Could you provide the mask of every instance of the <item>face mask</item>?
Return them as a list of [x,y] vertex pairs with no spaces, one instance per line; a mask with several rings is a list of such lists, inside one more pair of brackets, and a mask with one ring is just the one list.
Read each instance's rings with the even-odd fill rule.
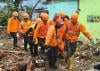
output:
[[18,17],[19,16],[14,16],[14,19],[17,19]]
[[27,22],[28,20],[28,18],[24,18],[24,21]]
[[43,23],[46,24],[48,20],[43,20],[42,18]]
[[74,24],[78,23],[77,22],[77,20],[70,21]]

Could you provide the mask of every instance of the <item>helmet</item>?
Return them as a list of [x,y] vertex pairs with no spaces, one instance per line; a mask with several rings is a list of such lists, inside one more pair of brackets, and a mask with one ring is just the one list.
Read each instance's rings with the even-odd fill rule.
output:
[[18,16],[18,12],[16,11],[15,10],[12,14],[12,16]]
[[59,14],[57,13],[55,13],[54,16],[53,20],[54,18],[55,20],[60,18]]
[[48,20],[49,17],[47,13],[43,12],[40,14],[40,17],[44,20]]
[[25,18],[29,18],[29,14],[28,13],[24,13],[23,16]]
[[66,16],[65,12],[62,11],[60,14],[60,17],[63,18]]
[[56,23],[56,27],[60,28],[60,27],[64,25],[63,20],[61,19],[57,19]]
[[77,14],[76,12],[71,15],[71,20],[73,21],[77,21],[78,19],[78,12]]

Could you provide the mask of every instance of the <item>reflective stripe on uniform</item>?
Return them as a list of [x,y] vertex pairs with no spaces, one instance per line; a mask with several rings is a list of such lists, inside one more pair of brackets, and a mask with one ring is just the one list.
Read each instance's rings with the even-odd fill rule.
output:
[[80,24],[78,22],[77,30],[78,28],[78,32],[70,29],[71,23],[71,21],[69,21],[68,26],[68,33],[75,35],[79,35],[80,33]]

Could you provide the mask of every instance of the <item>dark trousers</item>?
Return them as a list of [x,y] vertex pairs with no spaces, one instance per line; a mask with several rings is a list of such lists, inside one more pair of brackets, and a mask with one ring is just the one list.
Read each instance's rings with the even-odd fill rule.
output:
[[38,54],[38,49],[37,51],[38,45],[36,44],[34,44],[34,55],[37,56]]
[[45,42],[45,39],[41,38],[38,38],[38,45],[41,46],[41,53],[44,54],[45,48],[45,44],[44,46]]
[[27,51],[28,39],[27,35],[23,35],[24,43],[24,47],[25,51]]
[[50,47],[46,47],[49,48],[48,53],[47,51],[47,56],[49,63],[50,68],[54,67],[57,60],[57,55],[58,57],[57,53],[58,55],[57,50],[57,48],[56,47],[52,47],[48,46]]
[[68,58],[74,55],[75,51],[76,51],[77,43],[78,42],[66,42],[66,46],[67,56]]
[[25,35],[23,36],[24,38],[24,48],[27,52],[27,46],[29,43],[30,51],[31,55],[33,55],[33,47],[34,45],[33,40],[33,36],[29,36]]
[[10,34],[13,39],[13,46],[16,47],[17,47],[17,32],[10,32]]

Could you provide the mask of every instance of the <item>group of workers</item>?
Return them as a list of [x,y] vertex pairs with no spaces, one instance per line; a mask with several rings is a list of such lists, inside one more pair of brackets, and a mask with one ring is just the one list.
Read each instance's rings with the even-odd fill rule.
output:
[[95,44],[94,43],[93,37],[90,34],[86,29],[83,24],[78,21],[78,18],[79,14],[75,12],[70,16],[72,17],[68,17],[68,15],[64,12],[54,14],[54,16],[52,20],[49,20],[49,14],[46,12],[41,12],[38,18],[36,18],[35,22],[32,22],[30,19],[30,17],[28,13],[24,13],[23,16],[23,20],[21,23],[18,19],[18,12],[14,11],[12,14],[12,16],[8,19],[7,32],[12,35],[11,36],[13,39],[13,45],[15,49],[17,46],[17,33],[19,33],[23,36],[24,42],[24,48],[26,52],[27,50],[27,44],[29,44],[30,48],[30,52],[32,56],[36,56],[38,55],[38,51],[37,50],[39,45],[41,48],[41,54],[43,54],[44,56],[45,52],[49,63],[50,68],[56,69],[57,68],[55,64],[57,60],[58,55],[58,51],[60,55],[63,56],[65,50],[67,53],[67,60],[66,60],[68,68],[70,71],[73,67],[74,58],[73,56],[76,50],[78,37],[79,37],[81,31],[88,39],[89,39],[91,44]]

